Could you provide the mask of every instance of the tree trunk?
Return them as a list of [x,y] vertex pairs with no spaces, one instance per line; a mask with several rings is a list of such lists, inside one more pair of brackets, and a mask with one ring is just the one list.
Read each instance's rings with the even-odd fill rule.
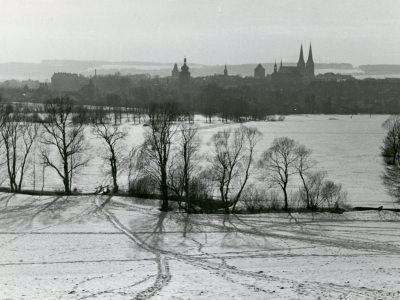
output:
[[288,203],[288,198],[286,189],[286,185],[281,189],[283,189],[284,195],[285,207],[285,211],[288,211],[289,210]]
[[113,180],[113,193],[118,193],[119,189],[117,182],[117,169],[116,160],[114,156],[113,154],[113,156],[110,160],[111,165],[111,169]]
[[306,192],[306,201],[307,209],[311,209],[309,195],[309,191],[303,175],[303,173],[301,170],[299,173],[303,183],[304,188]]
[[162,201],[163,201],[162,204],[161,211],[166,212],[168,212],[168,196],[167,177],[166,170],[165,166],[162,166],[163,168],[161,172],[161,183]]
[[225,210],[225,214],[230,214],[229,203],[228,199],[224,197],[223,203],[224,205]]
[[63,181],[64,185],[65,191],[66,194],[70,194],[71,193],[70,190],[69,182],[70,184],[68,176],[66,177],[65,177]]
[[68,159],[66,156],[64,163],[64,176],[63,180],[65,192],[66,194],[70,194],[71,193],[70,188],[70,183],[68,169]]

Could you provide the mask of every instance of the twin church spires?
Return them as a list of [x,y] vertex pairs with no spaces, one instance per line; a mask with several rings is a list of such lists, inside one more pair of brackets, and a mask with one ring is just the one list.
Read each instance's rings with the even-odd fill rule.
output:
[[[279,70],[275,60],[274,69],[274,73],[271,75],[275,78],[293,77],[300,77],[308,79],[313,79],[315,76],[314,69],[315,69],[312,52],[312,47],[310,43],[308,58],[306,63],[304,59],[303,47],[301,43],[300,54],[299,59],[297,63],[297,67],[291,66],[283,66],[281,59]],[[186,58],[185,56],[183,65],[180,72],[178,69],[177,64],[175,64],[171,74],[173,78],[179,78],[179,81],[181,88],[187,88],[190,84],[190,75],[189,68],[186,63]],[[254,71],[254,77],[259,77],[261,78],[265,77],[265,69],[259,64]],[[228,71],[225,63],[224,77],[228,77]]]
[[302,78],[307,80],[311,80],[315,77],[314,70],[314,64],[312,52],[312,47],[310,43],[308,59],[306,64],[304,59],[303,48],[301,44],[299,59],[296,66],[283,66],[281,59],[279,70],[275,60],[274,69],[274,73],[272,74],[273,78],[278,79],[287,79]]
[[305,63],[303,53],[303,48],[301,44],[300,55],[299,60],[297,64],[297,69],[301,75],[302,75],[306,77],[314,77],[314,63],[312,53],[312,47],[310,43],[309,53],[307,63]]

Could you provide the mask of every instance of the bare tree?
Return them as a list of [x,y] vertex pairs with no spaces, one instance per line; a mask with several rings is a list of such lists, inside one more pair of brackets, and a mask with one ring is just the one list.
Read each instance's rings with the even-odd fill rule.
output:
[[[347,197],[347,193],[342,190],[342,186],[331,181],[325,179],[327,174],[326,172],[322,171],[318,171],[309,173],[302,188],[300,188],[299,193],[300,200],[306,203],[308,209],[315,211],[322,207],[326,207],[330,210],[339,208],[340,205],[344,204]],[[307,195],[306,191],[305,186],[307,187]]]
[[400,116],[396,115],[391,115],[381,126],[387,130],[386,136],[383,141],[383,145],[381,148],[381,154],[385,168],[382,177],[383,182],[386,187],[389,194],[390,195],[400,200]]
[[168,164],[170,157],[170,153],[172,140],[177,130],[177,127],[174,123],[179,115],[178,105],[173,102],[167,102],[162,104],[152,104],[149,109],[148,113],[149,121],[149,125],[144,134],[144,140],[140,157],[141,163],[146,165],[145,172],[157,182],[162,195],[162,204],[161,211],[168,212]]
[[[241,126],[233,130],[230,129],[218,132],[212,136],[212,150],[213,156],[211,160],[211,171],[213,178],[217,183],[221,199],[223,203],[226,214],[234,213],[238,202],[249,178],[253,168],[254,156],[254,149],[262,135],[257,128]],[[231,212],[228,208],[232,206]]]
[[333,182],[328,180],[324,182],[324,186],[322,192],[324,200],[325,198],[325,203],[330,211],[339,209],[342,206],[346,203],[347,199],[347,192],[342,190],[342,185],[340,184],[336,184]]
[[297,171],[302,181],[305,194],[305,199],[306,205],[308,209],[311,209],[311,204],[309,188],[307,184],[307,176],[309,172],[314,166],[316,164],[315,161],[311,161],[310,158],[311,153],[312,155],[312,150],[307,148],[303,145],[298,145],[298,146],[295,151],[296,153],[297,159],[294,167]]
[[318,172],[313,172],[308,174],[303,183],[303,187],[300,190],[300,198],[302,202],[306,204],[308,209],[315,211],[324,204],[325,200],[323,196],[324,182],[325,182],[326,172],[320,171],[316,171]]
[[140,157],[141,153],[141,148],[139,147],[133,147],[126,156],[123,157],[122,164],[125,168],[124,168],[127,173],[128,177],[128,189],[130,192],[132,187],[133,188],[138,180],[140,179],[143,172],[143,168],[141,165]]
[[[72,119],[75,115],[73,101],[68,98],[56,98],[45,103],[44,110],[47,116],[42,125],[45,131],[40,142],[45,146],[40,149],[45,166],[49,166],[54,169],[63,181],[65,193],[71,194],[72,179],[74,172],[87,164],[88,160],[83,156],[87,147],[83,132],[85,127],[84,122],[77,122],[75,117],[75,124],[73,124]],[[54,159],[51,153],[51,149],[56,150],[58,159]]]
[[118,167],[118,162],[120,158],[119,154],[121,149],[122,143],[128,134],[127,130],[122,130],[119,125],[115,124],[110,124],[111,120],[107,120],[103,123],[97,123],[92,125],[92,132],[94,136],[102,140],[105,145],[108,149],[107,153],[104,158],[109,161],[111,169],[111,173],[113,180],[113,193],[118,193],[119,188],[117,183]]
[[0,132],[3,144],[6,161],[7,170],[11,191],[21,191],[21,188],[24,176],[28,166],[27,164],[29,155],[38,134],[40,125],[36,123],[30,123],[26,121],[26,117],[19,110],[17,107],[11,109],[6,107],[1,110],[0,121]]
[[[175,150],[168,168],[168,176],[169,174],[168,184],[169,188],[177,195],[180,200],[185,199],[187,212],[191,212],[192,210],[191,198],[193,194],[192,190],[194,179],[194,174],[198,174],[200,170],[198,162],[199,158],[198,154],[200,145],[200,141],[197,128],[194,124],[188,123],[181,123],[179,126],[179,136],[177,140],[177,144]],[[179,205],[181,206],[181,202],[179,200]]]
[[287,188],[290,176],[297,172],[295,167],[298,160],[299,159],[298,154],[296,151],[298,144],[292,139],[286,137],[282,137],[274,140],[272,146],[268,150],[263,153],[259,163],[260,168],[264,169],[266,173],[269,177],[271,183],[279,185],[284,195],[285,210],[289,210]]
[[383,141],[383,145],[381,148],[381,155],[383,158],[386,165],[398,165],[400,162],[400,116],[396,115],[391,115],[381,126],[386,129],[387,133]]

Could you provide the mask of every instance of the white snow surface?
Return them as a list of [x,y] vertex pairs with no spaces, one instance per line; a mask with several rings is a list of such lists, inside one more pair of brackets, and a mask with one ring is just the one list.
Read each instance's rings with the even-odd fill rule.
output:
[[107,196],[76,196],[70,197],[48,196],[32,196],[1,193],[0,201],[0,299],[365,299],[400,299],[400,215],[394,212],[382,211],[348,212],[340,215],[327,213],[305,214],[207,215],[188,215],[176,212],[163,213],[158,210],[159,201]]

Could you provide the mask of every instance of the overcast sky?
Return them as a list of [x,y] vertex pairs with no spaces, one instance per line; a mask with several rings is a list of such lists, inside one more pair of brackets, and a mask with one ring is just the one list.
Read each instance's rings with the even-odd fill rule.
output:
[[211,64],[227,64],[271,62],[275,59],[290,62],[298,61],[300,43],[304,45],[306,57],[311,40],[315,62],[347,62],[355,64],[400,64],[400,0],[354,0],[350,1],[334,0],[228,0],[224,1],[212,0],[67,0],[1,0],[0,21],[0,62],[18,61],[23,62],[39,62],[46,59],[176,62],[181,62],[186,54],[188,62]]

